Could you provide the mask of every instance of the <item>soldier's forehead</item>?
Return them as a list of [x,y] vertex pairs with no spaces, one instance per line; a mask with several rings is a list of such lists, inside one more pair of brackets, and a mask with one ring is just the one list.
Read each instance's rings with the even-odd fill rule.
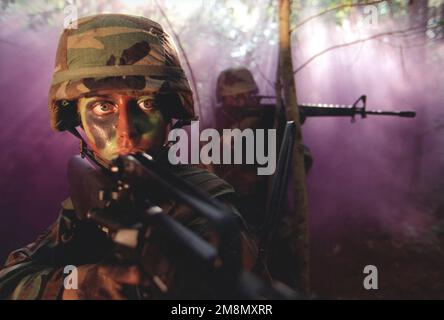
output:
[[116,99],[123,96],[130,98],[138,98],[145,97],[149,98],[150,97],[154,97],[154,95],[152,94],[147,94],[146,92],[144,93],[138,93],[132,94],[122,93],[118,93],[98,94],[93,94],[83,97],[83,99],[87,99],[88,100],[100,98],[105,99]]

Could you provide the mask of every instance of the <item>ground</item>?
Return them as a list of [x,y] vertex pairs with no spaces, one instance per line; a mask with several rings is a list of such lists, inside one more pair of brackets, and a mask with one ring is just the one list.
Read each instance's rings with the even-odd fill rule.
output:
[[[351,232],[348,236],[338,237],[334,240],[326,238],[321,241],[312,241],[311,254],[311,269],[312,289],[316,297],[328,299],[444,299],[444,219],[433,224],[416,236],[400,235],[396,236],[372,229],[370,232]],[[374,264],[378,269],[379,290],[365,290],[363,286],[363,280],[365,276],[363,273],[364,265]]]

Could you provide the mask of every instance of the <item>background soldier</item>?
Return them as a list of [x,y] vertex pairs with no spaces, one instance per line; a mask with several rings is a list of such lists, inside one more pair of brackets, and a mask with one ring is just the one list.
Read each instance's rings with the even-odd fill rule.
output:
[[[115,14],[85,17],[78,21],[78,29],[64,29],[59,42],[53,78],[49,94],[49,107],[52,127],[57,131],[67,130],[80,137],[76,127],[80,125],[86,137],[87,147],[83,144],[83,151],[89,150],[97,162],[106,167],[115,156],[144,151],[156,157],[163,153],[167,135],[174,119],[190,120],[194,118],[193,99],[190,87],[181,67],[175,47],[160,25],[146,18]],[[126,285],[148,285],[138,266],[117,265],[108,261],[111,250],[110,242],[98,228],[79,218],[72,202],[69,198],[62,203],[63,207],[56,222],[34,242],[10,254],[4,267],[0,272],[0,297],[16,299],[120,299],[127,298],[121,289]],[[204,170],[190,166],[169,166],[180,176],[228,205],[234,194],[232,187],[214,175]],[[205,221],[171,201],[166,201],[161,209],[211,241],[212,236]],[[66,265],[75,265],[78,269],[78,290],[64,290],[63,283],[64,277],[63,270]],[[255,262],[255,247],[242,232],[242,254],[244,269],[250,269]],[[159,257],[153,256],[153,264],[162,265],[160,277],[168,285],[176,268]]]
[[[217,100],[220,104],[215,111],[215,127],[219,130],[222,135],[222,129],[268,129],[273,128],[273,109],[271,114],[255,112],[259,105],[258,87],[250,71],[242,66],[238,68],[230,68],[221,72],[217,80],[216,94]],[[257,175],[257,165],[241,164],[232,164],[230,165],[215,165],[214,169],[217,174],[225,180],[232,184],[239,196],[239,207],[250,225],[253,229],[258,226],[260,220],[263,216],[267,197],[267,176],[261,176]],[[231,141],[223,141],[223,143],[231,143]]]
[[[274,127],[274,119],[276,108],[272,105],[262,105],[260,102],[263,97],[259,95],[258,87],[251,72],[244,67],[226,69],[221,72],[217,80],[216,95],[217,101],[220,105],[215,109],[215,127],[222,133],[222,129],[232,129],[236,128],[243,130],[248,128],[255,129],[270,129]],[[266,176],[257,176],[257,165],[219,165],[214,167],[215,172],[221,177],[233,185],[240,197],[239,206],[242,212],[250,224],[254,227],[260,224],[266,206],[268,177]],[[305,160],[306,170],[308,171],[312,164],[313,160],[308,148],[304,146],[305,150]]]
[[[215,126],[220,131],[226,128],[232,129],[237,128],[243,130],[248,128],[255,129],[270,129],[274,127],[274,123],[276,108],[274,104],[260,104],[262,98],[274,98],[260,96],[258,88],[251,72],[243,67],[227,69],[221,72],[217,80],[216,94],[219,105],[215,111]],[[239,196],[238,206],[255,234],[259,237],[263,229],[268,227],[264,222],[270,190],[270,181],[269,176],[257,176],[257,165],[217,165],[213,167],[217,174],[228,182],[233,185]],[[289,238],[293,234],[291,230],[292,226],[287,206],[283,203],[275,238],[270,245],[270,254],[266,262],[271,273],[274,278],[290,285],[297,286],[292,282],[294,270],[289,270],[288,266],[289,244],[293,240]],[[306,172],[310,169],[313,159],[308,148],[304,146],[304,157]],[[285,119],[279,119],[280,125],[284,124]],[[279,137],[281,128],[277,128]],[[278,141],[276,151],[280,145]]]

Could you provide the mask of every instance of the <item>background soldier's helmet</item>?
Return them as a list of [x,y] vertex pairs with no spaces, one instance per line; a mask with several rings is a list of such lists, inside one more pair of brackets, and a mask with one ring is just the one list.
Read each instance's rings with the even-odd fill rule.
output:
[[169,118],[186,120],[194,118],[194,108],[192,92],[179,60],[177,51],[169,35],[165,33],[160,25],[146,18],[119,14],[101,14],[80,19],[77,23],[78,29],[65,29],[61,35],[56,56],[55,68],[49,95],[49,109],[51,117],[51,124],[54,129],[60,131],[72,128],[79,124],[75,101],[79,98],[115,92],[132,95],[155,95],[155,101],[163,114]]
[[227,96],[250,92],[257,93],[258,89],[257,85],[251,73],[248,69],[243,67],[237,68],[230,68],[225,70],[221,72],[217,80],[216,94],[217,102],[222,102],[222,97]]

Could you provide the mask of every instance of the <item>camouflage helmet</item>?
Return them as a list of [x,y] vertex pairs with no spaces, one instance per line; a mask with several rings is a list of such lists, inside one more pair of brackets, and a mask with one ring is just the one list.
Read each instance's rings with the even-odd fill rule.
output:
[[79,125],[79,119],[74,101],[79,98],[115,92],[132,95],[141,94],[154,95],[162,112],[172,118],[187,120],[195,118],[192,92],[179,60],[176,48],[170,36],[164,31],[160,25],[146,18],[120,14],[102,14],[79,19],[76,29],[64,29],[60,37],[55,62],[55,68],[49,93],[49,108],[52,127],[59,132]]
[[230,68],[225,70],[221,72],[217,79],[216,96],[218,102],[222,102],[222,97],[227,96],[234,95],[242,93],[251,92],[258,93],[258,88],[256,83],[251,72],[247,68],[243,67],[237,68]]

